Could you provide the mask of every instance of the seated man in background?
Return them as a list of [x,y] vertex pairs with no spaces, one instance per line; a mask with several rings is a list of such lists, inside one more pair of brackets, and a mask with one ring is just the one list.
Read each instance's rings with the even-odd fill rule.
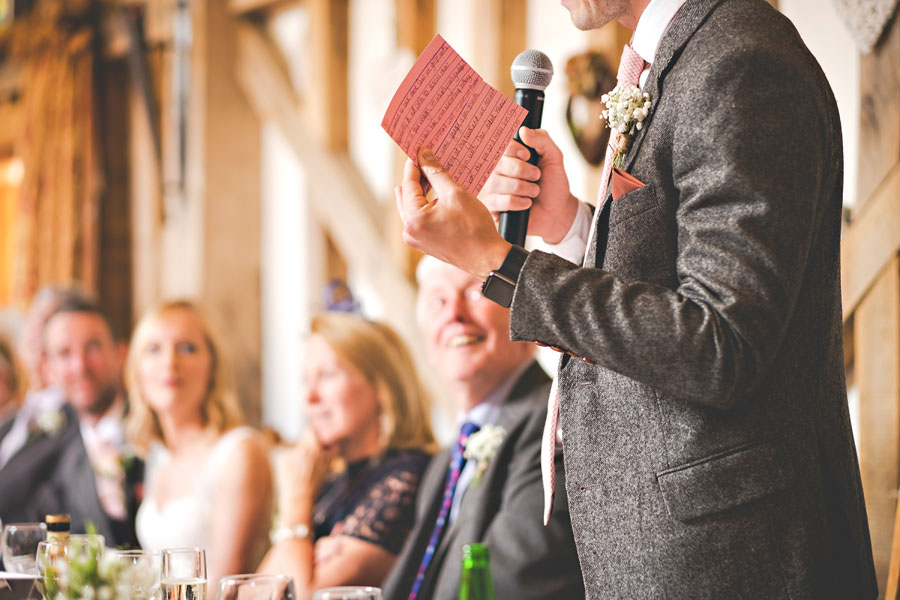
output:
[[[481,295],[479,279],[426,255],[418,267],[419,291],[417,316],[426,340],[427,356],[454,398],[459,412],[460,436],[456,445],[433,458],[424,476],[417,501],[416,524],[384,586],[384,598],[453,599],[458,597],[463,545],[474,542],[488,544],[496,599],[582,598],[584,591],[565,497],[557,498],[548,527],[542,524],[543,499],[539,458],[550,380],[534,359],[534,345],[509,340],[508,311]],[[564,477],[561,460],[557,460],[557,482]]]
[[[134,519],[137,502],[135,490],[143,478],[141,463],[126,453],[122,419],[127,409],[122,385],[123,347],[116,342],[108,319],[97,305],[82,298],[73,297],[62,302],[47,320],[43,334],[43,343],[48,383],[63,390],[67,404],[51,419],[45,415],[45,451],[52,459],[43,464],[40,472],[34,474],[37,482],[31,498],[19,495],[17,502],[2,497],[0,504],[6,509],[14,508],[17,520],[41,521],[46,513],[65,512],[72,516],[72,532],[83,532],[87,522],[93,523],[99,533],[105,536],[107,546],[135,546]],[[0,491],[7,487],[4,469],[0,474]]]
[[18,342],[18,355],[22,368],[22,383],[27,389],[24,399],[13,416],[0,418],[0,519],[5,522],[43,520],[43,515],[39,515],[31,508],[36,488],[44,483],[60,456],[60,434],[65,422],[60,416],[66,401],[62,389],[47,384],[46,364],[43,348],[43,335],[46,321],[62,302],[82,297],[72,289],[46,287],[35,295],[25,320]]

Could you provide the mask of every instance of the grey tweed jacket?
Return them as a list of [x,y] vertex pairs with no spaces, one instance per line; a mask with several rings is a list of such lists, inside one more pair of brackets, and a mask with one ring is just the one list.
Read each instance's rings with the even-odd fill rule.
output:
[[839,262],[842,185],[842,147],[837,109],[825,77],[790,23],[762,0],[687,0],[662,39],[644,90],[651,95],[652,111],[625,158],[625,169],[647,185],[596,210],[598,234],[588,249],[586,269],[544,253],[532,252],[522,269],[510,312],[512,337],[557,346],[594,364],[566,356],[559,374],[567,496],[588,598],[714,598],[807,599],[876,597],[876,586],[859,470],[849,422],[843,370]]
[[[585,596],[564,494],[562,502],[555,507],[548,528],[542,525],[542,495],[539,455],[550,380],[536,362],[519,379],[502,407],[498,424],[506,429],[507,434],[477,485],[473,483],[466,489],[456,520],[445,532],[429,567],[417,599],[454,600],[458,599],[463,545],[473,542],[486,543],[489,547],[496,600],[577,600]],[[405,600],[408,596],[440,510],[450,456],[446,450],[433,458],[422,480],[417,497],[416,523],[383,587],[385,600]],[[557,461],[557,478],[563,477],[561,460]]]

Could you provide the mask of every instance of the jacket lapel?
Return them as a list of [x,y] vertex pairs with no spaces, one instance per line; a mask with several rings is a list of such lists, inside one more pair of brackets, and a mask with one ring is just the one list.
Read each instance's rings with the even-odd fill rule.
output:
[[[523,374],[515,384],[508,398],[501,407],[500,414],[496,425],[504,428],[508,434],[501,444],[479,482],[472,481],[464,492],[457,517],[451,527],[446,531],[436,552],[434,561],[452,560],[456,562],[444,566],[441,577],[447,577],[447,572],[458,577],[459,565],[462,557],[444,557],[450,548],[456,548],[455,539],[459,536],[463,537],[462,543],[467,543],[481,539],[489,521],[498,512],[506,478],[508,474],[506,469],[509,459],[505,457],[514,442],[509,434],[526,415],[534,408],[527,400],[531,397],[531,392],[544,381],[549,379],[538,363],[534,362]],[[445,467],[450,462],[445,460]]]
[[83,440],[80,433],[72,443],[65,455],[66,467],[62,472],[65,489],[69,490],[67,500],[73,508],[73,525],[77,514],[83,524],[90,522],[96,526],[98,532],[106,536],[108,541],[112,539],[112,530],[107,516],[101,506],[93,471]]
[[647,80],[643,91],[649,94],[651,101],[650,112],[642,129],[637,132],[623,163],[625,171],[629,171],[634,162],[641,144],[646,135],[647,130],[652,126],[652,120],[660,93],[661,80],[677,59],[677,56],[710,13],[722,0],[688,0],[676,14],[661,40],[649,72]]

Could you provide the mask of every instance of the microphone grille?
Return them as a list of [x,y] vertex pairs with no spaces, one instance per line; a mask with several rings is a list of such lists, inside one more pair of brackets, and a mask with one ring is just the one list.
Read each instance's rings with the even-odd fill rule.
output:
[[544,90],[550,83],[553,73],[552,61],[543,53],[534,49],[521,52],[514,60],[511,66],[511,77],[517,89],[523,88],[527,89]]

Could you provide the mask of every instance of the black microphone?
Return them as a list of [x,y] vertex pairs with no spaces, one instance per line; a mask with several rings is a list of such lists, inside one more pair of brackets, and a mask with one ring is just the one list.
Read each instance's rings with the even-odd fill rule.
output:
[[[515,85],[515,102],[529,111],[522,124],[531,129],[540,129],[544,98],[544,91],[553,76],[553,69],[550,59],[543,53],[536,50],[526,50],[515,58],[511,66],[511,78]],[[499,222],[499,232],[503,238],[513,244],[524,246],[530,209],[518,211],[501,211]],[[537,165],[540,156],[529,146],[530,154],[528,162],[533,165]],[[514,140],[521,142],[517,130]]]

